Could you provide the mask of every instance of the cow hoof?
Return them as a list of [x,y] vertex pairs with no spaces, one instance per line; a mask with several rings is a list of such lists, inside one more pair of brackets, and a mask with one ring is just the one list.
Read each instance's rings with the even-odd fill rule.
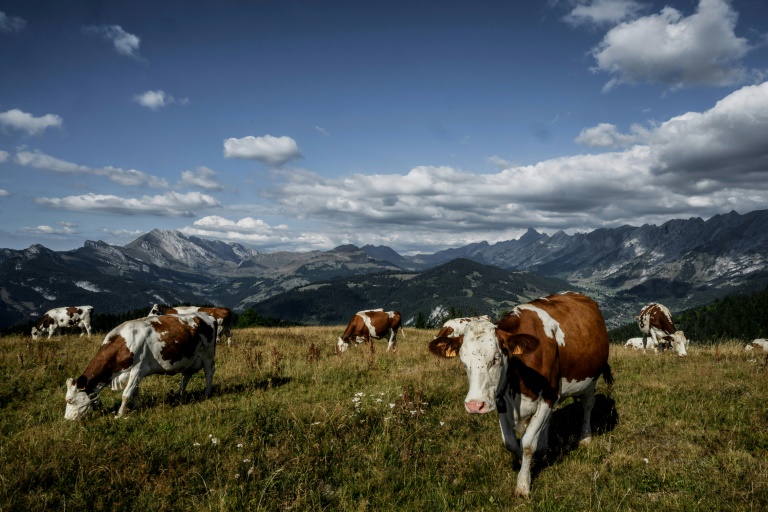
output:
[[586,446],[590,444],[591,444],[592,438],[590,437],[592,436],[581,439],[579,442],[579,446]]
[[517,487],[515,491],[515,495],[524,498],[529,498],[530,494],[530,489],[526,488]]

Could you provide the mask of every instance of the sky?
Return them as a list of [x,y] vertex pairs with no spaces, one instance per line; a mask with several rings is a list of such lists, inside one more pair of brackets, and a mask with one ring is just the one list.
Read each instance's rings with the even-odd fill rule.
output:
[[768,3],[763,0],[607,0],[431,1],[156,0],[151,2],[2,0],[0,14],[0,247],[19,250],[38,243],[57,251],[74,250],[90,239],[122,246],[153,229],[178,230],[188,236],[236,242],[265,252],[327,250],[343,244],[386,245],[403,254],[428,253],[481,241],[496,242],[519,238],[529,227],[551,235],[699,217],[768,209]]

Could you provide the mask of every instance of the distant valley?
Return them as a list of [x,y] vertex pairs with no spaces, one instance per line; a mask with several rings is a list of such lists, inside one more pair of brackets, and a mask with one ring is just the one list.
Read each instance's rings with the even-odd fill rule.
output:
[[483,242],[429,254],[403,256],[386,246],[341,246],[329,251],[265,253],[237,244],[185,236],[177,231],[152,230],[123,247],[92,240],[75,250],[56,252],[37,244],[24,250],[0,249],[0,329],[29,320],[55,306],[91,304],[101,313],[117,313],[158,304],[209,303],[226,306],[240,312],[253,307],[258,313],[313,324],[342,324],[358,309],[381,307],[400,310],[405,320],[412,323],[420,312],[427,318],[450,310],[497,315],[530,298],[567,289],[578,289],[596,298],[610,327],[630,321],[644,303],[662,301],[674,311],[706,303],[724,295],[764,289],[768,282],[768,210],[740,214],[733,212],[706,220],[698,218],[672,220],[661,225],[626,226],[571,235],[561,232],[550,236],[531,229],[519,239],[490,244]]

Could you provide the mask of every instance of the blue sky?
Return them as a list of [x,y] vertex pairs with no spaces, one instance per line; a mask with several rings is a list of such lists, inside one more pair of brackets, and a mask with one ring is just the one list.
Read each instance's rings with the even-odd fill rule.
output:
[[38,242],[54,250],[71,250],[92,239],[122,246],[154,228],[179,230],[188,235],[242,243],[260,250],[327,250],[344,243],[387,245],[404,254],[435,251],[483,240],[494,242],[517,238],[530,227],[549,234],[646,223],[768,208],[768,5],[762,0],[551,0],[463,2],[241,1],[77,2],[14,0],[0,2],[0,247],[22,249]]

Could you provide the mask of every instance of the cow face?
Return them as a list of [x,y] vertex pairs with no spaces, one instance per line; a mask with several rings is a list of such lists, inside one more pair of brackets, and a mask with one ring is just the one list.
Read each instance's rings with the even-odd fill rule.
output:
[[687,356],[687,349],[688,341],[685,336],[683,331],[677,331],[671,335],[671,339],[672,349],[673,347],[679,356]]
[[430,351],[444,357],[454,357],[458,355],[465,368],[469,382],[469,390],[465,399],[465,409],[471,414],[482,414],[496,410],[496,393],[503,387],[506,373],[506,363],[499,345],[499,341],[496,334],[496,325],[486,320],[473,320],[468,326],[462,338],[436,338],[430,344]]
[[84,391],[78,389],[76,384],[72,378],[66,380],[66,394],[65,398],[67,403],[65,411],[65,419],[72,420],[76,420],[86,415],[92,406],[92,401]]
[[38,327],[32,327],[31,334],[32,338],[35,340],[39,337],[40,333],[40,331],[36,328]]

